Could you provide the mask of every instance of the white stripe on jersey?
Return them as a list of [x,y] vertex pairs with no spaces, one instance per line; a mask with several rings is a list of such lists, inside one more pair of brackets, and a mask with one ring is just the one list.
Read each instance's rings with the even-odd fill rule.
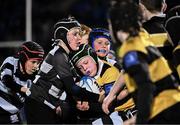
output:
[[4,75],[8,75],[12,76],[12,70],[8,69],[4,69],[2,73],[1,71],[1,79],[2,79]]
[[92,122],[92,125],[104,125],[102,119],[100,118]]
[[0,107],[12,114],[16,113],[20,110],[19,109],[5,100],[1,97],[0,96],[0,100],[1,104],[0,102]]
[[59,48],[59,46],[55,46],[49,53],[52,55],[56,54],[55,53]]
[[22,86],[27,87],[29,88],[32,84],[32,80],[29,79],[25,81],[21,81],[18,77],[14,76],[14,79],[16,83]]
[[[5,63],[9,63],[9,64],[17,66],[19,64],[17,63],[18,61],[19,60],[13,57],[7,57],[4,61],[1,66],[3,66]],[[1,68],[2,68],[3,67],[1,67]]]
[[48,101],[44,100],[44,104],[45,104],[50,107],[50,108],[55,109],[56,107],[50,103]]
[[36,75],[34,80],[33,83],[35,84],[38,80],[40,77],[40,75]]
[[44,61],[43,62],[41,65],[40,69],[42,72],[47,74],[53,67],[53,66],[49,64]]
[[59,96],[60,88],[59,90],[56,86],[52,85],[48,92],[49,94],[56,98],[57,98],[61,97]]
[[8,94],[8,90],[9,91],[7,87],[0,81],[0,91],[1,91]]

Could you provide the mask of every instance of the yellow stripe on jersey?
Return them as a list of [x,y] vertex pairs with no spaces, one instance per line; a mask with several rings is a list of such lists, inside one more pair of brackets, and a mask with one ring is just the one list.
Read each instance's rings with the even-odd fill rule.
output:
[[155,45],[153,46],[160,47],[167,46],[171,46],[174,44],[172,43],[168,40],[168,34],[166,33],[159,33],[149,34],[145,29],[141,28],[141,32],[139,33],[141,37],[142,37],[150,41]]
[[135,107],[134,102],[132,98],[131,97],[128,101],[121,105],[115,108],[115,111],[124,111],[131,108]]
[[162,92],[154,98],[153,104],[151,104],[155,106],[152,107],[152,111],[151,118],[152,118],[161,112],[165,109],[166,109],[171,106],[177,103],[177,101],[180,102],[180,94],[178,90],[173,90],[173,89],[171,90],[166,90]]
[[161,57],[157,59],[156,59],[149,65],[149,69],[150,77],[152,81],[152,82],[156,82],[171,74],[172,72],[169,67],[166,60],[162,57]]
[[173,51],[173,55],[177,55],[173,58],[175,58],[174,61],[178,63],[175,65],[177,73],[178,73],[179,79],[180,77],[180,58],[177,57],[179,57],[180,49],[180,45],[178,45]]
[[[107,66],[106,69],[103,69],[105,71],[102,75],[102,77],[101,75],[98,79],[97,77],[96,83],[97,82],[99,86],[103,86],[105,84],[111,83],[115,82],[117,78],[118,78],[120,74],[119,70],[110,64],[104,61],[103,60],[104,64],[105,65],[110,65],[109,66],[108,68]],[[106,68],[104,67],[106,66],[104,66],[102,67],[104,68]]]
[[145,40],[139,37],[134,37],[136,38],[132,39],[131,38],[127,41],[129,42],[124,42],[122,47],[121,45],[121,47],[118,54],[119,54],[120,57],[123,57],[127,52],[132,51],[138,51],[142,52],[146,54],[148,53],[146,49],[142,43],[140,42],[133,42],[136,41],[142,41],[142,42]]
[[173,44],[168,41],[168,37],[167,33],[158,33],[154,34],[150,34],[149,36],[149,40],[153,42],[153,44],[157,47],[170,46],[168,45],[172,46]]
[[179,79],[180,77],[180,64],[179,64],[176,69],[178,73]]
[[128,90],[130,93],[134,92],[137,88],[135,81],[130,77],[129,76],[126,72],[124,76],[126,81],[126,85],[128,89]]
[[141,28],[141,32],[139,34],[140,36],[146,39],[147,37],[147,40],[150,36],[150,34],[143,28]]
[[172,51],[174,52],[179,49],[180,49],[180,45],[179,45]]

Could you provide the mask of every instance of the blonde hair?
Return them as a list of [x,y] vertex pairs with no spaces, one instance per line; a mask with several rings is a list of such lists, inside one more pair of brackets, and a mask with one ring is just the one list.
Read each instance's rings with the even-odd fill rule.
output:
[[82,32],[81,36],[83,36],[87,34],[88,36],[89,34],[92,29],[88,26],[84,24],[81,24],[81,28]]

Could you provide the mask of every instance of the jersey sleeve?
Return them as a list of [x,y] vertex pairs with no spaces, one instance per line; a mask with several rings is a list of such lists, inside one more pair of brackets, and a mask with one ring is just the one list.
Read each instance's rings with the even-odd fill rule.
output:
[[151,81],[150,78],[149,73],[148,62],[146,60],[146,56],[140,53],[133,51],[134,52],[130,52],[125,55],[123,59],[123,63],[125,71],[134,79],[137,84],[138,85],[145,84],[150,81]]
[[13,62],[13,58],[11,57],[9,57],[5,59],[1,67],[1,75],[0,73],[2,83],[12,90],[12,91],[16,92],[20,92],[20,90],[22,86],[16,83],[14,79],[13,80],[14,67]]
[[53,62],[52,62],[54,66],[56,71],[60,77],[60,78],[69,77],[67,76],[72,76],[72,73],[70,69],[71,68],[70,65],[68,57],[65,53],[58,53],[54,55]]
[[[137,124],[144,123],[146,123],[150,115],[150,113],[151,109],[150,109],[152,101],[153,95],[153,89],[151,80],[149,75],[149,71],[147,59],[146,55],[139,52],[133,51],[131,51],[124,56],[123,60],[123,64],[125,71],[135,82],[137,86],[137,96],[135,100],[138,111],[137,117],[136,122],[137,120]],[[139,101],[136,101],[137,100]]]

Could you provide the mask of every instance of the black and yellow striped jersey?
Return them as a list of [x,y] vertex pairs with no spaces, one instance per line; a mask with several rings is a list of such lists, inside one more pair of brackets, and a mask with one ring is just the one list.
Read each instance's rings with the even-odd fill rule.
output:
[[119,70],[113,66],[109,63],[105,61],[101,60],[101,62],[99,59],[99,67],[97,75],[95,77],[98,79],[96,80],[99,86],[104,86],[112,83],[113,84],[116,80],[120,74]]
[[154,46],[158,48],[158,49],[165,58],[166,59],[170,62],[167,63],[171,63],[172,57],[173,47],[173,43],[172,43],[170,39],[169,41],[168,34],[166,32],[162,33],[151,33],[151,34],[144,29],[142,27],[141,30],[140,35],[149,40],[154,44]]
[[129,91],[133,96],[135,103],[138,108],[138,114],[144,117],[151,118],[155,117],[157,115],[164,110],[180,101],[180,94],[176,88],[175,85],[177,81],[175,79],[172,75],[172,72],[167,63],[167,62],[158,50],[154,45],[148,38],[147,40],[147,36],[141,33],[140,32],[139,36],[132,38],[130,38],[122,44],[121,49],[120,47],[119,55],[122,60],[124,71],[125,69],[125,79],[126,85]]
[[173,51],[173,58],[175,65],[179,78],[180,78],[180,57],[179,59],[180,51],[180,43]]
[[[99,69],[97,75],[95,76],[97,84],[105,90],[105,94],[106,96],[109,92],[111,88],[119,76],[122,75],[119,70],[120,69],[118,69],[114,66],[105,61],[100,60],[99,62],[98,60],[99,64]],[[123,99],[122,100],[123,103],[120,106],[116,107],[116,111],[121,111],[126,110],[135,106],[133,101],[131,97],[132,96],[128,96],[126,99],[126,97]]]
[[171,46],[174,44],[172,43],[168,40],[168,36],[167,33],[155,33],[151,34],[146,31],[145,29],[141,28],[141,30],[139,34],[145,39],[149,39],[147,40],[150,41],[154,44],[155,47],[161,48],[159,47]]

